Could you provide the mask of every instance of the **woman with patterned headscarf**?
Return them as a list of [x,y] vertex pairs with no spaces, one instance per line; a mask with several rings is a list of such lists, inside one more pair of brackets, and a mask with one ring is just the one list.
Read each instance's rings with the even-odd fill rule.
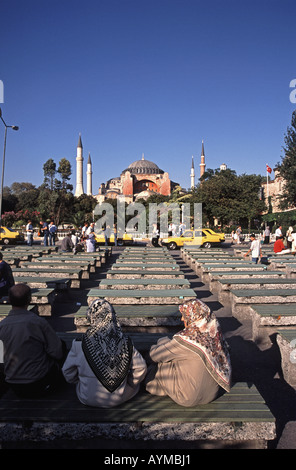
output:
[[217,398],[221,386],[225,391],[230,391],[231,373],[231,364],[227,346],[224,340],[218,321],[207,305],[197,299],[186,302],[179,307],[186,328],[174,335],[172,339],[164,337],[159,340],[156,345],[152,346],[149,354],[152,362],[149,366],[145,382],[147,391],[152,394],[162,396],[168,396],[177,403],[183,406],[194,406],[198,404],[207,404]]
[[74,340],[62,370],[67,382],[76,384],[76,392],[79,400],[86,405],[106,408],[113,407],[132,398],[138,392],[140,385],[146,374],[147,368],[146,363],[141,355],[134,347],[129,337],[123,334],[119,324],[118,324],[114,310],[110,303],[105,300],[98,299],[93,301],[88,310],[87,315],[91,325],[83,336],[81,341]]

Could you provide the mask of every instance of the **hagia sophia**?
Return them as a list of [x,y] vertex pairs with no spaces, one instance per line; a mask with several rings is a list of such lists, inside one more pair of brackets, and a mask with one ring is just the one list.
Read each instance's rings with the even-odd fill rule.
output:
[[[140,199],[145,199],[154,194],[170,196],[172,192],[179,184],[170,179],[169,173],[160,169],[156,163],[145,159],[143,154],[141,159],[133,162],[117,176],[111,178],[105,183],[101,183],[96,194],[93,193],[92,174],[92,163],[90,155],[88,155],[86,177],[86,192],[84,191],[83,172],[83,148],[80,134],[77,147],[76,166],[76,183],[75,196],[78,197],[83,194],[91,195],[96,198],[98,202],[103,202],[108,199],[124,198],[126,202],[130,203]],[[268,204],[268,197],[271,196],[271,202],[274,212],[278,212],[278,195],[282,193],[283,183],[278,171],[274,169],[275,178],[269,182],[268,189],[266,183],[262,183],[263,197]],[[204,142],[202,142],[199,179],[205,172],[206,165],[205,160]],[[190,174],[190,188],[196,187],[195,172],[193,156],[192,160]],[[228,167],[222,163],[219,170],[224,170]]]
[[[114,199],[124,197],[127,202],[132,202],[138,199],[145,199],[154,194],[170,196],[172,192],[179,184],[171,180],[167,172],[159,168],[157,164],[151,161],[145,159],[143,154],[141,159],[133,162],[125,169],[121,172],[120,176],[116,176],[110,179],[105,183],[101,183],[97,194],[93,194],[92,175],[92,162],[89,154],[87,164],[86,179],[87,183],[86,190],[86,195],[93,195],[99,202],[103,202],[107,199]],[[76,166],[76,185],[75,196],[78,197],[84,193],[83,174],[83,149],[81,137],[80,135],[77,147]],[[205,172],[205,166],[204,143],[202,142],[201,160],[200,167],[200,177]],[[190,186],[195,187],[195,177],[193,157],[192,158],[190,177]]]

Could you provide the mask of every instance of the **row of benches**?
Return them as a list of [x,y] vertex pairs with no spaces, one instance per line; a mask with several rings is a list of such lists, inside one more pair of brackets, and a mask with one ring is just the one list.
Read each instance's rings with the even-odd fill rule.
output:
[[[106,258],[112,248],[90,254],[84,252],[78,255],[70,253],[57,253],[57,248],[50,248],[37,246],[28,248],[18,246],[15,248],[6,248],[3,252],[3,260],[10,262],[15,282],[28,284],[32,289],[32,304],[39,315],[44,316],[51,316],[53,312],[55,299],[58,293],[67,292],[69,288],[80,288],[82,279],[89,279],[90,273],[95,272],[96,268],[106,263]],[[2,298],[0,308],[0,320],[5,315],[6,309],[3,309],[3,304],[7,303],[7,298]],[[19,261],[15,264],[11,263],[14,259]]]
[[[158,331],[162,326],[164,332],[168,331],[169,326],[181,326],[178,305],[189,299],[196,297],[196,293],[190,286],[179,266],[173,259],[166,248],[155,249],[146,247],[141,249],[129,247],[125,249],[123,253],[111,266],[106,275],[106,279],[101,280],[98,288],[92,289],[88,292],[87,298],[88,306],[96,298],[105,298],[113,305],[122,325],[135,329],[142,327],[157,327]],[[75,323],[78,330],[82,331],[89,326],[85,314],[88,307],[83,305],[75,315]]]
[[[275,438],[275,420],[264,400],[254,385],[243,382],[233,384],[230,393],[224,394],[212,403],[189,408],[181,407],[167,397],[153,396],[142,390],[135,398],[113,409],[96,409],[85,406],[78,402],[74,388],[70,386],[65,391],[43,400],[22,400],[6,395],[5,400],[0,400],[0,421],[6,423],[5,430],[9,433],[9,423],[26,423],[25,439],[47,440],[57,438],[61,439],[70,434],[78,439],[96,437],[106,439],[147,440],[215,440],[239,442],[254,439],[264,447]],[[181,328],[179,305],[189,298],[196,298],[196,293],[190,286],[179,266],[165,248],[144,248],[128,247],[107,272],[106,276],[96,289],[89,289],[87,305],[82,306],[74,317],[78,333],[58,333],[69,347],[74,337],[79,336],[88,326],[85,315],[88,306],[94,298],[105,298],[112,302],[120,322],[129,332],[137,349],[143,352],[148,351],[162,334],[173,334],[174,330]]]

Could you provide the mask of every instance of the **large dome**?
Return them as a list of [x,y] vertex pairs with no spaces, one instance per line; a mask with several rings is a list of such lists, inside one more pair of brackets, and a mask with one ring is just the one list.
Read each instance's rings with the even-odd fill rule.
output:
[[150,161],[143,158],[141,160],[137,160],[130,164],[126,170],[123,171],[130,171],[131,174],[156,174],[163,173],[163,171],[154,163]]

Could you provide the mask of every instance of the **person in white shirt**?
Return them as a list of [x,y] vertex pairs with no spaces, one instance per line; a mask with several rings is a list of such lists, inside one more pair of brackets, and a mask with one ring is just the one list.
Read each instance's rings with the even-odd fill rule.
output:
[[28,221],[28,223],[26,227],[27,237],[27,244],[30,246],[32,246],[33,242],[33,234],[34,230],[33,229],[32,222],[30,221]]
[[282,233],[282,226],[279,226],[276,230],[275,232],[276,240],[282,237],[283,236]]
[[260,240],[258,239],[256,239],[255,234],[253,234],[250,236],[251,240],[251,244],[250,248],[244,256],[245,258],[251,251],[252,262],[254,262],[257,264],[259,260],[262,256]]
[[53,221],[51,221],[49,225],[49,245],[52,246],[52,245],[55,246],[55,240],[56,236],[57,228]]
[[86,229],[85,234],[87,236],[94,232],[94,228],[95,224],[93,223],[91,223],[89,227]]

